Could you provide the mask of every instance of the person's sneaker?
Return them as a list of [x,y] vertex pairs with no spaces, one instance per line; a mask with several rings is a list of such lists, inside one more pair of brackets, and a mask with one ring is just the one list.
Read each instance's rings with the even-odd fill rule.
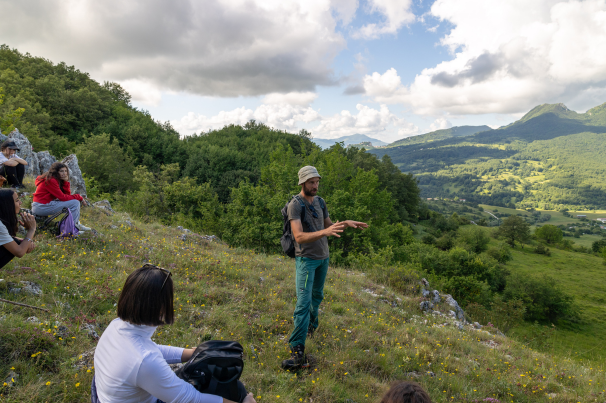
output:
[[304,351],[305,349],[304,345],[299,345],[292,348],[291,358],[283,361],[282,364],[282,369],[289,371],[294,371],[309,367],[310,364]]
[[90,228],[85,226],[79,222],[74,226],[80,231],[89,231],[92,229]]

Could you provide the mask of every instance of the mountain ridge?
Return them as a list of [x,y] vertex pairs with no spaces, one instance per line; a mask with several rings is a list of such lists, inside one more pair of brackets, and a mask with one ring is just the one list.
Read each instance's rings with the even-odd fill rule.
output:
[[382,141],[368,136],[363,134],[355,134],[348,136],[344,136],[334,139],[312,138],[312,141],[324,149],[324,148],[328,148],[338,142],[344,142],[345,146],[354,145],[366,142],[370,142],[374,147],[387,145],[388,143]]

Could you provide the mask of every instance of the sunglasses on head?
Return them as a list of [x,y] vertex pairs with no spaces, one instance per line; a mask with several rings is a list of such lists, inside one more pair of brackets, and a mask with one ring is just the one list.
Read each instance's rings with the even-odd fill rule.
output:
[[143,267],[154,269],[158,269],[166,273],[167,274],[165,279],[161,287],[160,291],[162,291],[162,290],[168,279],[168,278],[172,276],[172,272],[171,272],[168,270],[158,266],[151,264],[147,263],[149,264],[145,264]]

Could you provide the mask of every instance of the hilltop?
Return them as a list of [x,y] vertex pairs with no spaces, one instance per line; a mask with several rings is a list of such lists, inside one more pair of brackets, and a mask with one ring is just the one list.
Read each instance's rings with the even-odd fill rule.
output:
[[411,172],[419,178],[423,197],[462,197],[475,202],[501,206],[530,207],[551,210],[567,209],[592,210],[606,207],[606,184],[603,179],[603,173],[606,168],[603,156],[606,152],[606,104],[595,107],[582,114],[570,110],[563,104],[546,104],[535,107],[519,120],[505,127],[461,137],[450,137],[438,140],[405,145],[369,150],[379,157],[387,154],[403,172]]
[[[97,337],[115,316],[115,304],[127,274],[147,260],[173,270],[176,290],[177,319],[175,325],[159,328],[154,338],[157,343],[191,346],[209,339],[230,339],[239,341],[245,348],[244,382],[260,402],[374,402],[394,379],[413,379],[423,383],[436,402],[456,401],[471,402],[489,398],[501,401],[592,401],[603,398],[606,379],[603,368],[540,353],[497,333],[489,326],[479,330],[469,326],[458,327],[448,315],[424,314],[419,310],[420,290],[418,273],[412,270],[394,277],[386,267],[368,267],[364,271],[331,267],[327,281],[319,332],[307,345],[316,360],[313,370],[294,374],[279,370],[279,363],[288,353],[286,340],[291,328],[295,294],[292,284],[292,261],[279,255],[259,254],[249,250],[230,247],[217,240],[156,223],[143,223],[123,213],[112,214],[96,208],[83,209],[83,221],[94,224],[99,235],[86,234],[73,241],[59,241],[47,234],[38,235],[38,251],[4,268],[0,290],[1,297],[50,309],[51,314],[2,304],[0,343],[0,374],[8,380],[0,389],[0,402],[36,401],[71,402],[90,402],[89,387],[93,372],[92,353]],[[16,286],[23,288],[25,280],[40,286],[41,296],[15,291]],[[433,308],[447,313],[448,306],[442,303]]]
[[367,136],[362,134],[355,134],[353,135],[340,137],[335,139],[331,139],[313,138],[312,141],[323,149],[328,148],[339,142],[343,142],[345,146],[355,145],[363,143],[370,143],[374,147],[382,146],[387,145],[387,143]]
[[388,148],[409,145],[426,143],[456,137],[463,137],[472,135],[477,133],[494,130],[488,126],[485,125],[481,126],[458,126],[447,129],[442,129],[416,136],[407,137],[403,139],[394,142],[387,145]]

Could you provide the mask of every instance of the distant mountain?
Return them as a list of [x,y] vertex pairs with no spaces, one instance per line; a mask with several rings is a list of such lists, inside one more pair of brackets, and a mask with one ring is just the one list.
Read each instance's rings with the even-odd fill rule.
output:
[[381,141],[367,136],[362,134],[353,134],[355,135],[345,136],[334,139],[329,139],[313,138],[312,141],[319,145],[322,149],[328,148],[338,142],[344,142],[345,146],[356,145],[369,142],[374,147],[387,145],[387,143]]
[[494,130],[488,126],[484,125],[482,126],[458,126],[447,129],[443,129],[415,136],[408,137],[394,142],[388,145],[387,147],[395,147],[403,145],[407,145],[423,143],[455,137],[460,137],[472,135],[481,132]]
[[469,135],[457,136],[439,131],[398,141],[385,147],[369,150],[379,158],[387,154],[403,172],[410,172],[416,175],[424,197],[461,197],[471,201],[494,205],[552,209],[569,208],[590,210],[606,208],[606,114],[606,103],[582,113],[572,111],[562,104],[546,104],[535,107],[516,122],[495,130],[485,130]]

